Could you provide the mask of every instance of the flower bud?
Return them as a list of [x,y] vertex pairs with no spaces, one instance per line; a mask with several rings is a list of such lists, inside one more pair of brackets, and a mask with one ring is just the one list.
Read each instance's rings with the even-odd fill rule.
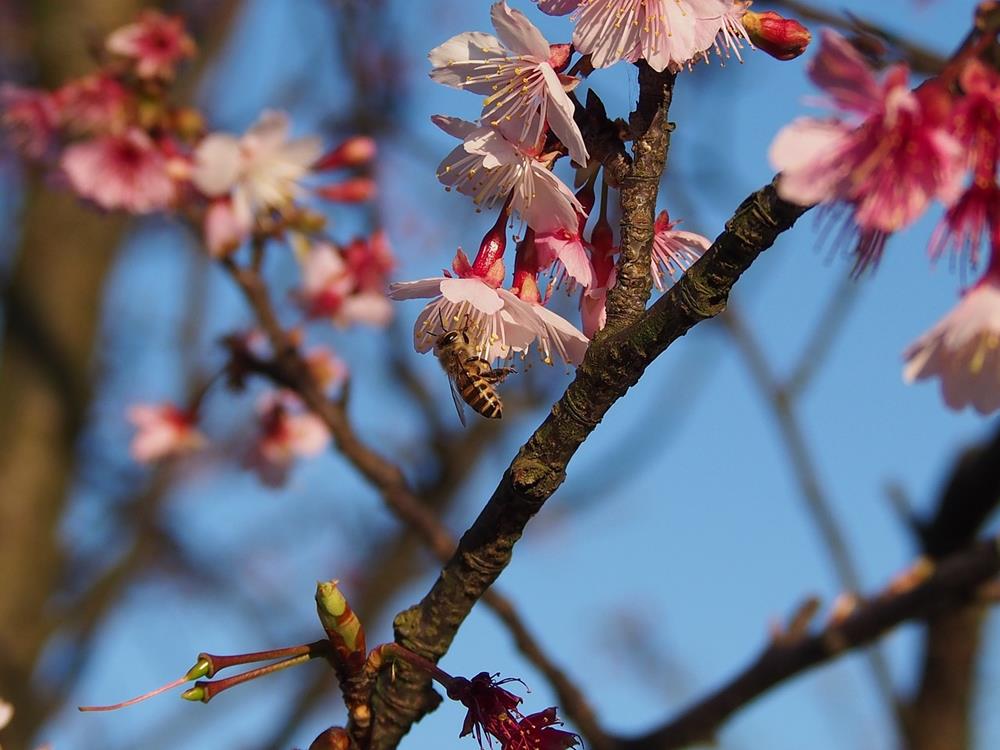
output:
[[369,178],[359,177],[346,180],[342,182],[321,187],[316,190],[317,194],[330,201],[346,203],[357,203],[364,202],[374,199],[377,190],[375,182]]
[[356,167],[365,165],[375,157],[377,149],[375,142],[372,138],[365,136],[356,136],[348,139],[318,160],[313,167],[313,171],[320,171],[345,167]]
[[778,60],[791,60],[802,54],[812,39],[808,29],[796,20],[785,18],[773,11],[759,13],[747,11],[741,20],[754,45]]

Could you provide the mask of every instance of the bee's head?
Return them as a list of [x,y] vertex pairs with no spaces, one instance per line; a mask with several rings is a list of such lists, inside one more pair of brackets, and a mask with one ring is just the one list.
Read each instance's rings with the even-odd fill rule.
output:
[[458,343],[469,344],[470,340],[468,334],[463,330],[452,330],[444,333],[440,336],[435,344],[435,350],[439,351],[443,349],[454,345]]

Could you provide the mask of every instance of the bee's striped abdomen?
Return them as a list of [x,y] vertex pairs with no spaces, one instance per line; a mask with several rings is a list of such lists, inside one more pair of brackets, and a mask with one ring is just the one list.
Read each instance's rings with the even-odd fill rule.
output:
[[486,379],[476,376],[467,376],[462,378],[460,393],[463,400],[474,410],[485,418],[498,419],[502,417],[502,404],[494,388]]

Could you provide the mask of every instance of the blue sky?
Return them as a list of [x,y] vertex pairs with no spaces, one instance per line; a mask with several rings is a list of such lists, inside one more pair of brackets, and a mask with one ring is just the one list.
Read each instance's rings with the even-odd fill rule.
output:
[[[732,674],[761,648],[771,621],[787,616],[807,594],[830,599],[841,589],[794,480],[775,422],[721,326],[707,323],[676,343],[611,413],[570,464],[569,479],[530,527],[498,585],[513,597],[542,642],[582,686],[610,731],[644,731]],[[210,594],[155,582],[135,589],[106,627],[71,702],[117,701],[186,670],[199,650],[238,653],[317,637],[311,594],[316,579],[350,578],[358,535],[385,533],[395,525],[349,468],[332,455],[300,468],[286,491],[261,491],[250,476],[228,470],[193,475],[169,503],[169,522],[192,530],[192,550],[237,564],[223,574],[258,590],[259,610],[244,613],[219,607]],[[798,408],[820,478],[867,587],[878,587],[910,561],[914,544],[887,499],[886,484],[898,482],[917,510],[929,507],[958,446],[985,433],[989,420],[944,409],[935,385],[903,386],[901,350],[954,304],[961,280],[944,263],[932,268],[924,249],[937,212],[893,240],[878,273],[856,284],[857,300]],[[771,179],[766,148],[780,126],[810,110],[801,100],[813,94],[801,60],[786,64],[752,52],[742,65],[733,61],[679,76],[671,117],[676,123],[662,205],[688,229],[714,237],[742,197]],[[428,121],[435,112],[475,118],[478,98],[437,86],[424,76],[426,51],[457,32],[488,29],[488,2],[431,1],[391,4],[403,34],[410,92],[403,137],[383,148],[381,209],[405,279],[435,275],[459,245],[473,249],[493,217],[475,215],[467,198],[441,191],[433,168],[453,144]],[[323,67],[323,13],[320,2],[250,1],[225,54],[207,81],[202,99],[215,126],[240,131],[266,106],[287,107],[304,134],[337,104],[337,73]],[[180,310],[176,296],[136,294],[143,289],[185,290],[193,268],[172,227],[156,223],[137,228],[118,267],[107,304],[105,337],[122,344],[134,363],[96,412],[100,435],[124,445],[123,403],[179,393],[169,331]],[[786,685],[739,714],[721,733],[722,747],[780,750],[888,747],[892,736],[865,665],[856,655]],[[246,748],[281,715],[283,699],[313,666],[231,692],[206,707],[167,697],[116,715],[62,715],[45,736],[59,749],[147,746],[152,731],[156,747]],[[731,297],[780,376],[788,374],[809,342],[821,312],[850,269],[843,256],[818,248],[815,219],[809,214],[754,265]],[[391,393],[393,374],[378,363],[385,343],[362,331],[333,337],[357,373],[352,408],[363,435],[389,453],[407,446],[421,426]],[[441,665],[455,675],[494,671],[522,677],[532,689],[525,708],[542,709],[555,700],[490,614],[478,607]],[[958,44],[975,3],[941,1],[919,10],[902,0],[838,3],[942,52]],[[543,414],[507,412],[512,424],[471,477],[447,523],[459,533],[476,514],[512,455]],[[404,747],[474,747],[472,739],[458,740],[463,711],[447,704],[416,727]],[[214,273],[208,277],[213,328],[201,334],[206,361],[218,360],[210,341],[246,317],[234,292]],[[65,533],[79,544],[106,544],[114,529],[102,529],[102,495],[84,486]],[[613,116],[626,116],[637,89],[633,72],[620,66],[590,78]],[[915,631],[903,628],[884,643],[896,684],[905,691],[914,676]],[[342,714],[333,700],[303,723],[293,742],[301,748]],[[569,21],[543,17],[525,0],[512,0],[554,41],[569,40]],[[430,358],[408,354],[447,410],[446,385]],[[218,425],[239,425],[233,413],[252,402],[225,397],[208,405]],[[980,747],[1000,744],[1000,720],[984,709],[976,725]],[[323,533],[267,532],[291,512],[328,530]],[[392,612],[418,600],[433,578],[426,575],[398,594]],[[1000,676],[985,658],[981,678],[987,695]],[[389,637],[388,617],[370,627],[369,643]],[[287,284],[291,270],[275,258],[268,271]],[[287,92],[305,79],[311,95],[298,102]],[[398,311],[407,326],[420,308],[409,302]],[[567,378],[557,369],[541,374],[559,384]]]

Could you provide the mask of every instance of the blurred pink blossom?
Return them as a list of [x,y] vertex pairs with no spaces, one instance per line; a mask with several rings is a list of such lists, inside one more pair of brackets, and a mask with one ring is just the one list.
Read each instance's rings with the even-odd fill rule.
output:
[[131,407],[128,412],[128,420],[138,429],[130,445],[130,453],[135,461],[146,463],[196,450],[206,444],[203,435],[197,430],[195,415],[170,403],[160,404],[138,404]]
[[289,140],[289,120],[284,112],[266,111],[242,138],[222,133],[209,134],[195,149],[192,181],[201,192],[212,198],[230,196],[237,219],[242,224],[251,225],[259,212],[282,209],[304,192],[300,184],[321,152],[321,144],[318,138],[312,137]]
[[117,80],[109,75],[99,73],[72,80],[56,91],[54,95],[62,124],[75,133],[99,134],[120,131],[125,125],[130,95],[123,85]]
[[100,136],[71,145],[62,153],[61,166],[74,190],[81,196],[108,210],[119,209],[138,214],[167,209],[175,199],[176,185],[169,171],[169,162],[159,148],[144,131],[131,129],[120,135]]
[[172,78],[177,64],[186,58],[193,57],[196,50],[194,42],[187,34],[182,18],[167,16],[156,10],[146,10],[140,16],[138,21],[120,28],[110,34],[106,41],[106,48],[111,52],[134,60],[136,74],[141,78]]
[[299,300],[308,316],[314,318],[328,317],[336,324],[344,326],[354,323],[364,323],[377,326],[386,326],[392,318],[392,307],[385,296],[384,287],[376,289],[359,287],[359,279],[353,275],[352,270],[339,251],[328,243],[319,242],[312,245],[302,263],[302,287],[298,294]]
[[321,453],[329,443],[329,432],[320,418],[306,411],[296,396],[288,391],[266,393],[257,405],[260,432],[246,459],[246,465],[255,471],[264,484],[273,487],[281,487],[286,481],[290,470],[299,457],[313,457]]
[[0,123],[5,131],[8,142],[26,157],[36,159],[43,157],[53,144],[58,120],[58,109],[54,97],[44,90],[27,88],[4,82],[0,87]]

